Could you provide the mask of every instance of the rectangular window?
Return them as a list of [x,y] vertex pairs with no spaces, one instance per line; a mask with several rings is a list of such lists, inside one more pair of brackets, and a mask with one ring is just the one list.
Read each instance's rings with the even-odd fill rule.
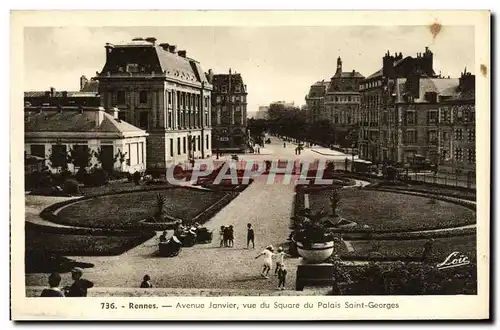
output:
[[475,129],[468,129],[467,131],[468,137],[468,141],[470,142],[474,142],[475,140]]
[[217,96],[216,99],[216,103],[220,103],[221,101],[221,96]]
[[334,123],[339,123],[339,115],[337,114],[335,114],[334,119]]
[[197,140],[198,148],[199,152],[201,149],[201,137],[199,136],[197,136]]
[[455,149],[455,153],[454,155],[455,161],[459,161],[457,162],[463,161],[463,149],[461,148],[457,148]]
[[31,155],[43,158],[45,158],[45,145],[43,144],[32,144],[31,147]]
[[126,71],[128,72],[135,73],[139,72],[139,65],[135,63],[128,63],[126,66]]
[[438,142],[437,135],[437,131],[433,130],[432,130],[428,132],[428,142],[431,144],[437,144]]
[[172,128],[173,126],[172,121],[173,123],[173,120],[172,111],[168,111],[168,120],[167,127]]
[[126,158],[126,165],[129,166],[131,165],[131,156],[130,158],[131,152],[131,146],[130,144],[126,144],[127,153]]
[[139,94],[139,103],[142,104],[147,104],[148,100],[148,95],[147,91],[140,91]]
[[173,156],[174,143],[172,138],[170,138],[170,157],[174,157]]
[[120,105],[124,105],[126,102],[126,98],[125,91],[118,91],[117,94],[116,99],[117,97],[117,104]]
[[227,93],[227,87],[226,86],[222,86],[221,91],[223,93]]
[[209,149],[209,137],[207,133],[206,138],[206,149]]
[[235,91],[236,93],[240,93],[241,89],[241,86],[240,85],[236,85],[235,87]]
[[454,137],[456,141],[462,141],[463,137],[463,130],[461,129],[455,129],[455,135]]
[[177,139],[177,154],[180,155],[181,153],[181,140],[179,136]]
[[168,104],[171,105],[172,105],[172,92],[169,91],[167,94],[168,100]]
[[449,140],[449,136],[448,132],[442,132],[442,137],[443,141],[447,141]]
[[441,123],[450,123],[451,121],[450,111],[448,107],[444,107],[442,108],[441,109],[441,117],[440,119]]
[[467,159],[468,163],[473,164],[476,162],[476,156],[475,149],[468,149]]
[[406,124],[409,125],[414,125],[415,123],[415,112],[413,111],[407,111],[406,114]]
[[415,143],[416,141],[416,131],[412,130],[408,131],[407,132],[407,137],[406,142],[409,143]]
[[139,128],[147,130],[149,127],[149,113],[146,111],[141,111],[139,114]]
[[183,137],[183,153],[186,154],[186,137]]
[[428,123],[431,124],[436,124],[438,121],[438,112],[435,110],[429,110],[428,113]]
[[53,167],[62,167],[66,165],[67,163],[67,149],[66,145],[59,144],[55,144],[51,146],[53,147],[52,148],[50,160],[52,168]]

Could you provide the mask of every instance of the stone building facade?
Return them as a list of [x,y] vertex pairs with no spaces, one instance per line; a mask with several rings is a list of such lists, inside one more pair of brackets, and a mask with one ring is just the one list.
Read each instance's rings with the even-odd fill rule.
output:
[[212,125],[212,143],[214,152],[245,152],[248,144],[247,127],[247,88],[240,73],[232,73],[231,68],[228,74],[213,74],[210,69],[207,77],[213,86],[212,97],[212,115],[211,119]]
[[[351,134],[357,136],[357,127],[360,115],[359,111],[360,101],[359,85],[364,78],[360,73],[354,70],[349,72],[343,72],[342,65],[342,59],[338,56],[336,72],[329,81],[319,81],[312,85],[306,98],[307,117],[309,122],[328,121],[335,131],[335,141],[343,140],[347,135]],[[353,142],[357,142],[356,138]]]
[[403,58],[401,53],[391,56],[388,52],[383,59],[383,68],[367,78],[361,84],[361,113],[359,143],[360,158],[376,162],[388,161],[401,164],[411,163],[416,155],[424,157],[434,164],[439,164],[440,171],[454,172],[458,171],[475,172],[475,91],[474,76],[464,71],[459,79],[438,76],[433,72],[433,53],[427,47],[425,52],[416,56]]
[[[25,148],[25,154],[45,159],[44,164],[53,171],[57,171],[66,165],[64,155],[68,154],[71,149],[84,148],[92,154],[98,152],[100,157],[93,155],[90,160],[89,167],[99,166],[105,169],[132,173],[136,171],[143,172],[146,168],[146,139],[148,134],[143,130],[123,121],[118,118],[118,109],[111,109],[107,111],[102,107],[64,106],[29,106],[24,108]],[[72,164],[67,164],[68,169],[73,172],[79,170]],[[53,153],[62,157],[52,157],[53,162],[49,161]],[[124,155],[123,162],[119,158],[120,153]]]
[[101,72],[96,72],[95,80],[99,81],[100,104],[105,108],[116,107],[120,109],[120,118],[148,132],[147,155],[148,172],[163,175],[168,167],[180,164],[187,164],[194,159],[211,157],[211,94],[212,88],[199,62],[187,56],[187,52],[167,43],[157,43],[155,38],[150,38],[135,38],[131,42],[120,45],[105,44],[106,62]]
[[397,149],[398,144],[402,141],[398,136],[399,132],[395,128],[399,119],[395,105],[396,91],[394,87],[398,78],[406,78],[411,75],[415,76],[431,78],[436,76],[433,69],[433,54],[427,47],[424,54],[417,54],[417,57],[403,57],[402,53],[396,53],[392,56],[388,51],[382,60],[383,64],[382,68],[362,81],[360,87],[361,98],[360,113],[360,126],[358,138],[359,157],[375,162],[384,160],[402,161]]
[[[364,78],[360,73],[354,70],[351,72],[342,72],[342,61],[340,57],[337,60],[337,69],[335,74],[331,79],[326,91],[325,99],[324,103],[325,107],[324,117],[326,117],[335,129],[335,141],[339,142],[345,139],[347,135],[357,136],[357,129],[358,125],[360,100],[359,85]],[[352,141],[357,143],[357,139]]]

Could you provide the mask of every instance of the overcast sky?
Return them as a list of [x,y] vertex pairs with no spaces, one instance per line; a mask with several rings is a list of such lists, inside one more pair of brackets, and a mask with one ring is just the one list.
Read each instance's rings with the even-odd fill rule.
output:
[[362,27],[203,27],[63,28],[25,28],[25,55],[24,90],[46,90],[52,85],[58,90],[78,90],[80,75],[91,77],[103,68],[105,57],[104,44],[108,42],[117,44],[128,41],[135,37],[156,37],[159,43],[164,42],[177,45],[179,49],[187,49],[187,55],[199,61],[206,72],[210,68],[216,73],[227,73],[229,68],[241,74],[248,89],[248,113],[257,110],[259,105],[265,105],[278,100],[294,101],[296,105],[303,105],[310,85],[316,81],[329,78],[335,73],[337,56],[341,56],[343,61],[343,71],[357,70],[366,77],[381,68],[383,54],[387,52],[402,52],[404,56],[412,56],[428,47],[434,52],[434,70],[446,76],[458,77],[465,66],[474,74],[474,28],[466,26],[444,26],[434,40],[427,26],[385,27],[366,26]]

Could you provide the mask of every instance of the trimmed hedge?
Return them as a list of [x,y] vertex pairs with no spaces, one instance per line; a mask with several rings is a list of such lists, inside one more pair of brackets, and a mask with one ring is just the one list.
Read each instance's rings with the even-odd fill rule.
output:
[[464,228],[462,229],[455,229],[440,231],[416,232],[398,232],[376,233],[364,232],[366,233],[342,233],[342,238],[345,240],[350,240],[354,241],[359,240],[408,240],[434,238],[441,238],[461,236],[467,236],[476,234],[476,228]]
[[205,223],[213,217],[221,210],[226,206],[235,198],[239,195],[239,193],[233,192],[227,194],[214,204],[196,216],[190,221],[193,223],[198,223],[201,225]]
[[[162,191],[169,189],[196,189],[198,188],[171,186],[165,187],[152,187],[144,189],[137,190],[133,190],[121,191],[110,193],[108,192],[100,194],[87,195],[82,197],[77,200],[78,201],[86,200],[98,197],[126,194],[135,192]],[[60,222],[57,215],[53,213],[60,208],[64,206],[69,205],[75,203],[75,200],[69,200],[53,204],[44,209],[40,214],[40,217],[48,221],[56,223]]]

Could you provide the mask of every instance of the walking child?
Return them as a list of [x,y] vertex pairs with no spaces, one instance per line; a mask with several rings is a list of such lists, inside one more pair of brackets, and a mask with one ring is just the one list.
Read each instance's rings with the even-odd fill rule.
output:
[[261,276],[267,279],[269,278],[268,274],[272,267],[272,258],[274,249],[272,245],[270,245],[258,255],[254,258],[256,259],[260,257],[260,256],[264,256],[263,270],[262,271]]
[[284,258],[286,256],[284,255],[289,256],[284,252],[282,247],[280,247],[279,246],[278,251],[275,255],[277,257],[276,260],[276,266],[274,275],[276,276],[279,275],[279,271],[280,269],[284,264]]
[[286,280],[287,272],[285,265],[286,264],[282,264],[279,270],[278,275],[278,280],[279,278],[278,285],[278,291],[279,289],[284,290],[285,288],[285,284]]
[[247,250],[249,247],[250,243],[252,243],[252,248],[255,248],[254,239],[254,231],[252,227],[252,224],[248,223],[247,226]]

